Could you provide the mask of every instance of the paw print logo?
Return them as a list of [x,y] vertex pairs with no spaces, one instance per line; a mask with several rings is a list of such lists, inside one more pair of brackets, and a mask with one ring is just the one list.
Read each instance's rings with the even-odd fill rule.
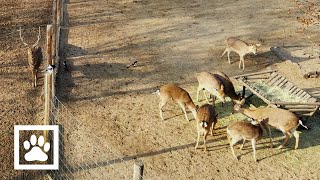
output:
[[[59,125],[14,125],[14,169],[17,170],[59,170]],[[35,135],[39,133],[48,133],[46,140],[43,135]]]
[[[30,151],[26,153],[24,157],[26,161],[45,161],[49,158],[48,157],[46,153],[47,152],[50,150],[50,143],[46,142],[44,145],[44,137],[42,136],[39,137],[37,141],[37,139],[35,135],[32,135],[30,138],[30,142],[28,140],[24,141],[23,145],[26,150],[29,150],[30,148],[30,144],[32,146]],[[37,143],[38,141],[38,145]]]

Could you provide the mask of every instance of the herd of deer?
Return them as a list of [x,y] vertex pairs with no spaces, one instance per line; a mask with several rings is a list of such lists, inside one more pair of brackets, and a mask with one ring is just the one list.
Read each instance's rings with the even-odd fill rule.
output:
[[[163,121],[163,111],[162,109],[170,99],[176,102],[181,108],[188,122],[189,120],[186,111],[187,106],[191,111],[197,123],[197,140],[195,148],[197,149],[198,147],[201,134],[203,134],[204,148],[207,151],[206,140],[209,131],[213,136],[213,131],[218,119],[218,114],[216,111],[214,105],[216,96],[222,103],[225,103],[225,95],[231,98],[234,104],[234,110],[244,114],[253,119],[252,123],[241,121],[237,121],[230,123],[227,127],[227,135],[232,153],[233,157],[238,159],[234,152],[233,146],[239,141],[244,140],[240,148],[241,150],[246,140],[251,140],[254,156],[254,160],[257,161],[255,148],[257,140],[261,139],[263,132],[263,128],[265,128],[269,135],[271,146],[272,148],[272,141],[270,127],[271,126],[280,130],[285,136],[285,141],[277,148],[281,149],[292,135],[296,138],[295,149],[298,148],[300,132],[296,130],[299,124],[306,128],[298,118],[290,111],[277,108],[273,108],[267,107],[254,110],[247,109],[242,107],[245,100],[240,94],[236,94],[234,87],[228,76],[224,73],[216,70],[214,73],[204,72],[197,74],[197,79],[199,84],[197,90],[197,102],[199,102],[199,93],[202,91],[207,102],[209,103],[206,92],[213,96],[212,97],[213,105],[209,104],[205,104],[200,107],[196,106],[192,100],[188,92],[181,88],[173,84],[168,84],[161,87],[155,94],[158,94],[160,98],[159,109],[160,107],[160,116]],[[221,57],[227,52],[228,60],[230,64],[230,52],[233,51],[237,53],[240,57],[239,69],[244,69],[244,56],[250,53],[257,54],[257,48],[261,44],[249,44],[235,37],[228,37],[225,42],[227,46]],[[25,43],[21,34],[22,30],[19,30],[20,39],[27,48],[28,60],[29,68],[32,74],[33,86],[37,87],[37,74],[43,58],[42,49],[38,45],[40,38],[40,26],[39,31],[37,42],[30,46],[29,44]]]
[[[278,108],[265,107],[261,107],[254,110],[243,108],[245,100],[240,94],[236,94],[233,83],[225,73],[219,71],[215,71],[212,73],[206,72],[202,72],[196,75],[198,80],[197,95],[197,102],[199,102],[199,94],[202,90],[207,103],[199,107],[195,105],[187,91],[174,84],[168,84],[164,85],[154,93],[158,95],[160,99],[159,106],[161,119],[164,120],[162,109],[167,103],[171,99],[180,106],[188,122],[189,120],[186,111],[186,106],[191,111],[196,121],[197,133],[196,149],[198,148],[201,134],[203,135],[204,146],[204,150],[207,151],[206,138],[210,131],[213,136],[213,131],[218,119],[218,112],[216,111],[214,106],[216,97],[220,100],[223,106],[226,96],[231,98],[234,105],[234,110],[243,114],[252,119],[251,123],[244,121],[235,121],[230,123],[227,127],[226,131],[233,157],[238,159],[234,152],[233,146],[242,139],[244,141],[239,149],[242,149],[246,140],[250,140],[252,144],[254,161],[257,161],[256,156],[256,141],[262,138],[263,132],[263,128],[267,130],[270,140],[271,149],[273,145],[271,135],[270,127],[273,127],[283,132],[285,136],[285,141],[277,148],[280,149],[285,145],[286,145],[289,138],[293,135],[296,140],[295,145],[295,149],[297,149],[299,144],[299,138],[300,132],[296,130],[299,125],[301,125],[306,128],[298,118],[297,116],[290,111]],[[251,52],[256,54],[258,45],[250,45],[236,38],[232,37],[226,40],[227,47],[223,53],[222,57],[227,51],[229,63],[230,59],[229,55],[231,51],[237,52],[240,56],[239,69],[241,66],[241,62],[244,70],[244,61],[243,56]],[[209,93],[212,98],[212,105],[210,104],[206,93]]]

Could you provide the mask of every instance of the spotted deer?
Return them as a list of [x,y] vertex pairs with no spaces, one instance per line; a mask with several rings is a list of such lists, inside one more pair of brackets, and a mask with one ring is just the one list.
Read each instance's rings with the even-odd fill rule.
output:
[[41,33],[40,28],[39,26],[39,32],[37,37],[37,41],[32,45],[27,44],[24,40],[22,36],[22,33],[21,26],[19,30],[20,39],[22,42],[27,48],[28,60],[29,70],[30,70],[32,74],[32,78],[33,82],[32,83],[33,87],[36,87],[37,85],[37,74],[39,70],[40,65],[43,59],[42,51],[41,47],[37,46],[41,37]]
[[256,55],[257,53],[257,47],[261,46],[261,44],[249,44],[235,37],[230,37],[225,40],[225,42],[227,47],[221,56],[221,59],[227,52],[228,60],[229,64],[231,64],[230,59],[230,52],[234,51],[235,52],[240,56],[239,69],[241,69],[241,62],[242,64],[242,70],[246,69],[245,68],[244,61],[244,56],[247,54],[252,53]]

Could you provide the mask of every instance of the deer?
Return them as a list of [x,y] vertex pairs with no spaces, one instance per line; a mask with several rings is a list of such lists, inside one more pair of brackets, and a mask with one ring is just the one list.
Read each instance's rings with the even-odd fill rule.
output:
[[41,47],[39,47],[37,46],[41,37],[40,25],[39,28],[39,33],[37,37],[37,41],[32,45],[31,46],[25,42],[22,36],[22,33],[21,26],[19,30],[20,39],[22,42],[27,48],[28,60],[29,70],[31,71],[32,75],[33,82],[32,83],[33,87],[36,87],[37,85],[37,74],[39,70],[40,65],[43,59],[42,51]]
[[243,139],[242,145],[240,146],[240,150],[242,150],[246,140],[250,140],[252,145],[254,162],[257,162],[256,155],[256,142],[260,139],[261,139],[263,134],[263,130],[261,125],[255,121],[251,121],[251,123],[243,121],[237,121],[230,123],[227,127],[227,137],[229,142],[233,157],[237,160],[239,160],[237,156],[235,154],[233,146],[238,142]]
[[202,72],[198,74],[197,73],[196,77],[198,81],[197,94],[197,102],[199,102],[199,94],[201,90],[202,90],[206,100],[209,104],[209,101],[207,97],[206,92],[208,92],[212,95],[214,96],[212,98],[213,102],[212,102],[214,106],[215,102],[215,96],[223,103],[225,102],[225,98],[224,87],[223,83],[217,78],[217,76],[208,72]]
[[303,126],[304,128],[308,129],[302,122],[296,115],[288,110],[283,109],[279,108],[265,107],[261,107],[254,110],[244,108],[240,107],[242,106],[237,104],[235,105],[234,106],[234,110],[239,112],[259,122],[260,122],[264,121],[266,125],[265,127],[266,127],[270,140],[270,145],[272,149],[273,145],[273,144],[271,136],[270,126],[275,128],[279,130],[284,134],[285,138],[284,142],[279,146],[278,145],[277,149],[281,149],[282,148],[286,145],[289,138],[290,137],[294,136],[296,141],[295,144],[294,149],[298,149],[299,142],[300,132],[296,130],[299,125]]
[[152,94],[156,94],[159,96],[160,100],[159,104],[160,112],[160,116],[162,120],[164,120],[163,115],[163,111],[162,109],[171,99],[178,104],[181,108],[184,114],[187,121],[189,122],[189,119],[186,112],[186,105],[190,111],[191,110],[192,113],[195,119],[197,120],[197,115],[196,111],[197,107],[192,100],[188,92],[180,87],[174,84],[167,84],[165,85],[164,85],[158,90],[154,93]]
[[231,64],[230,57],[230,53],[233,51],[237,53],[240,56],[239,69],[241,69],[241,62],[242,64],[242,70],[243,72],[245,68],[244,61],[244,56],[247,54],[252,53],[255,55],[257,55],[257,47],[261,46],[261,44],[249,44],[244,41],[239,39],[235,37],[230,37],[225,40],[226,47],[227,46],[225,50],[221,56],[221,59],[227,52],[228,60],[229,64]]
[[213,131],[215,126],[217,122],[217,117],[218,115],[215,110],[214,106],[207,104],[205,104],[198,108],[197,113],[198,119],[196,123],[197,123],[197,132],[198,136],[197,137],[197,141],[195,147],[195,149],[197,149],[199,144],[201,134],[203,134],[204,148],[205,151],[207,151],[206,140],[208,134],[211,128],[211,135],[213,135]]
[[225,96],[229,96],[234,104],[239,104],[243,105],[245,100],[241,95],[239,92],[238,95],[235,91],[234,85],[233,84],[228,76],[224,73],[220,71],[214,71],[213,73],[216,78],[222,83],[224,88],[223,88]]

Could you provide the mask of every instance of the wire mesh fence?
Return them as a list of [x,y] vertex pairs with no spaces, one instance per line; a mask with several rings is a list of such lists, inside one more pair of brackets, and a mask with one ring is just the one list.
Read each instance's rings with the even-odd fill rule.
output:
[[[49,173],[53,179],[131,179],[133,172],[133,160],[124,159],[121,154],[117,153],[107,144],[107,140],[99,137],[80,119],[75,117],[69,109],[55,96],[51,101],[51,117],[50,119],[53,124],[59,125],[59,170],[50,170]],[[91,120],[83,120],[87,122]]]

